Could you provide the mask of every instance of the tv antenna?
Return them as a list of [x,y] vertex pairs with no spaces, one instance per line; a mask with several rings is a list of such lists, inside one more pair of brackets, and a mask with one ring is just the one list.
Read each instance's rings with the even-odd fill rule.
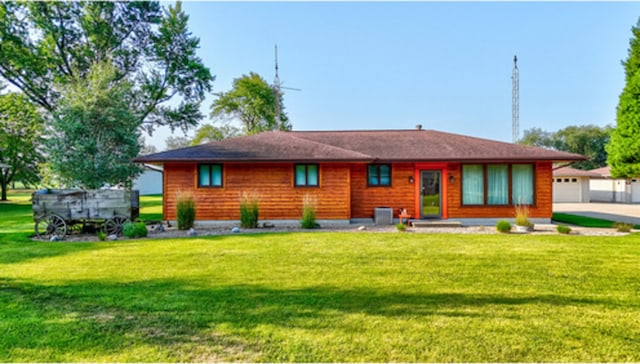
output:
[[278,58],[278,48],[276,43],[275,48],[275,75],[274,80],[273,87],[275,98],[275,119],[278,120],[280,119],[281,110],[280,107],[281,102],[280,101],[283,94],[281,90],[283,89],[297,91],[303,91],[298,88],[284,87],[281,82],[279,77]]
[[512,73],[512,142],[517,143],[519,139],[519,71],[517,65],[517,57],[518,56],[514,55],[514,65]]

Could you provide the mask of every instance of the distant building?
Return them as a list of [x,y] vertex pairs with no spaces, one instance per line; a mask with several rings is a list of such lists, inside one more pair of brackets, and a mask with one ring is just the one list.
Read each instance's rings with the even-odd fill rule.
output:
[[569,167],[562,167],[553,171],[553,203],[587,203],[591,201],[590,183],[590,179],[600,177],[599,174],[589,171],[581,170]]
[[134,181],[133,185],[133,189],[139,191],[141,196],[142,195],[162,194],[163,192],[162,186],[163,182],[163,170],[161,167],[149,165],[144,165],[144,172]]
[[612,178],[609,166],[591,170],[590,172],[595,173],[596,177],[590,179],[591,202],[608,202],[631,203],[640,203],[640,176],[635,178],[630,179]]

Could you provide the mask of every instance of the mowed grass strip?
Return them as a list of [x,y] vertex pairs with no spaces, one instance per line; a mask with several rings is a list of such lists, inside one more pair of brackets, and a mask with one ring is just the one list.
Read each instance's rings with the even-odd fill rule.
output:
[[637,267],[640,256],[638,236],[616,237],[584,237],[566,236],[333,233],[262,234],[103,243],[0,243],[0,362],[29,361],[155,361],[386,362],[445,362],[640,361],[640,281]]
[[[565,223],[573,225],[585,227],[604,228],[613,228],[616,222],[608,220],[596,218],[585,216],[576,215],[564,213],[553,213],[552,221],[561,223]],[[633,228],[636,229],[640,229],[640,225],[634,225]]]

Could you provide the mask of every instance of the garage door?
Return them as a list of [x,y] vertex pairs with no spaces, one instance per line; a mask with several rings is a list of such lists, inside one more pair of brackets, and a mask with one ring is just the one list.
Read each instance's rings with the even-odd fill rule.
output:
[[636,203],[640,203],[640,179],[636,178],[631,180],[631,202]]
[[555,177],[553,183],[553,202],[580,202],[581,183],[578,178],[564,177]]

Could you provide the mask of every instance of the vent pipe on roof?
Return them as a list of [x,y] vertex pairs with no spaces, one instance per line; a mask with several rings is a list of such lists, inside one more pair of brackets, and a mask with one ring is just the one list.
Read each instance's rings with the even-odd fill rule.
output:
[[416,130],[422,130],[422,124],[417,124],[416,126]]

